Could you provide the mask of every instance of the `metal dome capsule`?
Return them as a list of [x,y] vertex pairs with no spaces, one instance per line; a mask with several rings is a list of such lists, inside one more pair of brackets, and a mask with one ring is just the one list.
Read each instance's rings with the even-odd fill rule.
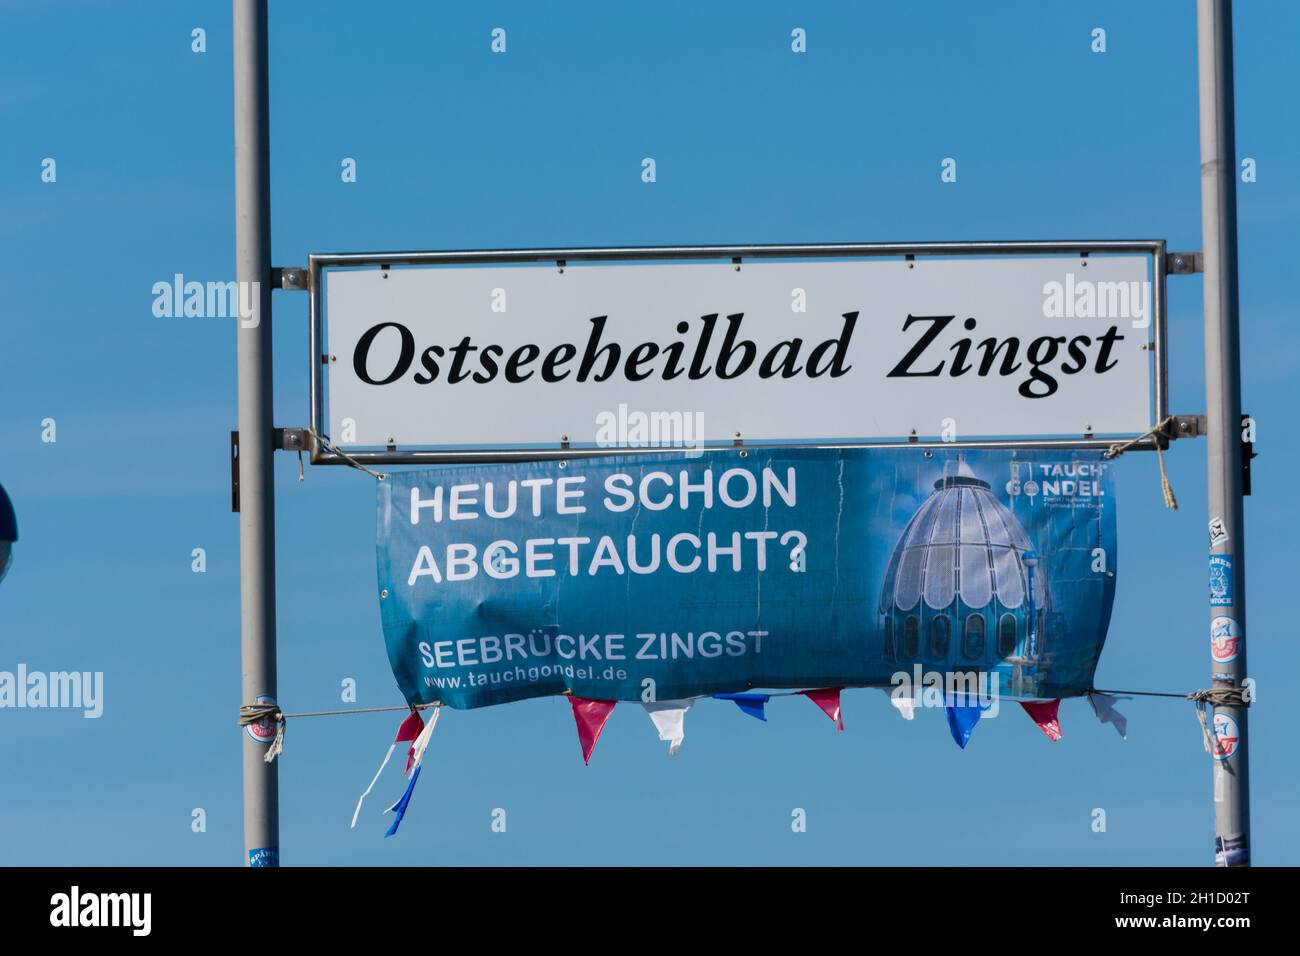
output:
[[993,493],[989,483],[976,476],[965,461],[949,462],[930,496],[920,505],[900,536],[886,570],[879,601],[887,660],[922,663],[949,670],[981,670],[1007,665],[1013,695],[1033,695],[1057,624],[1046,574],[1020,521]]
[[0,485],[0,581],[5,577],[12,563],[12,549],[18,538],[17,519],[11,502],[2,485]]

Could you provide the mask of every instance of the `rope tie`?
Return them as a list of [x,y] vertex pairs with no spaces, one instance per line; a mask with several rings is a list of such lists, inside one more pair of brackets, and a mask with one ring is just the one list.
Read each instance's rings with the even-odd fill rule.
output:
[[264,756],[265,762],[270,763],[278,756],[283,753],[285,733],[287,726],[287,718],[276,704],[254,704],[240,706],[238,722],[241,727],[246,727],[267,719],[273,720],[277,725],[276,736]]
[[[1147,437],[1167,437],[1166,429],[1175,422],[1175,417],[1170,415],[1144,433],[1128,441],[1111,445],[1103,455],[1104,459],[1115,459]],[[1161,484],[1165,505],[1170,510],[1178,510],[1178,505],[1167,474],[1161,446],[1158,439],[1155,447],[1160,472]]]
[[1199,703],[1207,703],[1213,706],[1242,707],[1249,707],[1251,702],[1246,696],[1246,687],[1228,687],[1193,691],[1187,695],[1187,699]]
[[1207,707],[1229,706],[1236,707],[1250,707],[1250,702],[1245,696],[1245,688],[1238,687],[1197,690],[1188,694],[1187,699],[1194,702],[1196,707],[1196,715],[1202,731],[1203,745],[1206,752],[1214,755],[1217,735],[1210,726],[1206,715]]
[[267,718],[277,719],[281,714],[279,707],[273,704],[253,704],[251,705],[241,705],[239,713],[238,722],[240,727],[246,727]]
[[1160,466],[1160,490],[1165,493],[1165,507],[1171,511],[1178,511],[1178,498],[1174,498],[1174,486],[1169,483],[1169,476],[1165,471],[1165,454],[1160,445],[1160,438],[1170,437],[1165,430],[1174,424],[1174,415],[1167,415],[1164,419],[1135,438],[1110,446],[1101,457],[1106,459],[1117,458],[1146,437],[1156,437],[1156,459]]
[[269,764],[279,755],[283,753],[284,747],[284,741],[287,725],[287,721],[281,713],[277,725],[277,731],[275,739],[269,747],[264,757],[264,761]]
[[1209,726],[1206,715],[1206,702],[1199,699],[1196,703],[1196,715],[1202,731],[1203,739],[1203,745],[1206,753],[1213,753],[1212,739],[1213,733]]

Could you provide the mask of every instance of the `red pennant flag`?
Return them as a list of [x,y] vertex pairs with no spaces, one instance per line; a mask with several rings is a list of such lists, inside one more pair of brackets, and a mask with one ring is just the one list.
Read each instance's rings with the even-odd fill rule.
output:
[[800,691],[810,699],[837,724],[838,730],[843,731],[844,727],[841,719],[840,700],[841,687]]
[[424,726],[423,720],[419,712],[413,709],[400,725],[394,742],[413,741],[418,737]]
[[411,745],[408,749],[407,761],[404,773],[409,773],[414,757],[414,743],[424,728],[424,723],[419,711],[413,709],[400,725],[394,743],[410,741]]
[[1026,712],[1052,741],[1059,741],[1063,736],[1058,717],[1058,710],[1060,702],[1060,698],[1049,701],[1020,702],[1022,707]]
[[615,705],[615,701],[596,700],[570,696],[571,702],[584,759],[584,764],[588,764],[592,752]]

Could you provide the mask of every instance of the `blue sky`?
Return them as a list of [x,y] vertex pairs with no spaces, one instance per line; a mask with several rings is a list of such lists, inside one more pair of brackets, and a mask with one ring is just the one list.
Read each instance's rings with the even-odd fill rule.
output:
[[[751,3],[565,4],[299,4],[279,1],[270,12],[274,263],[301,265],[309,252],[579,245],[1167,237],[1171,250],[1201,248],[1193,3],[776,5]],[[234,332],[228,320],[155,318],[150,287],[174,275],[225,281],[234,267],[229,4],[18,2],[0,13],[0,251],[5,306],[0,351],[0,478],[16,502],[22,539],[0,594],[0,669],[104,671],[106,712],[98,721],[60,710],[0,710],[0,864],[237,864],[241,862],[237,522],[229,510],[227,434],[235,421]],[[640,708],[618,707],[589,767],[583,767],[567,702],[555,698],[445,715],[401,835],[385,841],[378,809],[402,792],[396,771],[381,782],[357,831],[346,824],[398,721],[389,714],[292,722],[280,774],[285,864],[563,863],[1208,864],[1213,860],[1211,768],[1189,703],[1130,700],[1127,742],[1074,699],[1061,705],[1065,739],[1054,745],[1017,713],[980,726],[968,751],[954,747],[939,711],[901,722],[879,691],[847,691],[842,735],[806,700],[776,700],[764,725],[719,702],[691,710],[683,753],[670,761]],[[1251,661],[1260,696],[1251,718],[1255,863],[1300,863],[1293,711],[1280,678],[1300,668],[1283,598],[1294,588],[1297,506],[1286,482],[1300,459],[1285,430],[1300,353],[1293,280],[1300,201],[1300,108],[1295,97],[1300,6],[1247,0],[1236,15],[1238,156],[1257,159],[1258,182],[1239,185],[1244,406],[1260,421],[1254,496],[1247,501]],[[277,459],[280,701],[290,711],[338,707],[341,680],[356,679],[359,707],[401,703],[384,652],[375,592],[373,482],[352,470],[316,468],[300,484],[294,457]],[[1163,509],[1154,456],[1128,455],[1118,468],[1120,576],[1098,687],[1186,692],[1207,685],[1205,443],[1187,440],[1166,455],[1181,511]],[[1201,280],[1170,279],[1170,400],[1175,413],[1203,410]],[[276,424],[307,424],[307,297],[275,293]],[[490,54],[490,30],[508,30],[508,54]],[[939,162],[958,159],[958,183],[940,183]],[[790,53],[792,28],[807,29],[808,53]],[[358,182],[340,182],[341,158],[357,159]],[[808,832],[791,833],[791,808],[807,809]],[[642,157],[656,158],[658,182],[640,182]],[[207,53],[190,52],[192,28],[207,29]],[[42,158],[57,159],[57,183],[41,182]],[[207,549],[207,573],[190,572],[194,547]],[[507,809],[508,833],[490,832],[495,807]],[[58,443],[41,442],[42,419],[57,420]],[[1107,833],[1091,831],[1092,808],[1107,809]],[[1096,26],[1107,29],[1107,53],[1089,51]],[[191,832],[192,809],[206,810],[207,832]]]

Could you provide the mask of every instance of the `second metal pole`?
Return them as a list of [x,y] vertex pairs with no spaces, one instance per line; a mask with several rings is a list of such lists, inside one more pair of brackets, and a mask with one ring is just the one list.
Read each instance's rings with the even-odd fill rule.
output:
[[[233,0],[234,130],[236,197],[236,264],[240,298],[237,338],[239,449],[241,646],[242,704],[275,703],[276,685],[275,532],[274,521],[269,146],[267,6],[265,0]],[[250,726],[243,734],[243,813],[246,866],[279,866],[278,791],[277,765],[263,760],[273,732],[266,724]]]
[[[1239,689],[1247,675],[1245,565],[1243,509],[1236,198],[1236,172],[1231,1],[1227,0],[1198,0],[1198,59],[1204,274],[1204,303],[1210,563],[1210,643],[1214,689]],[[1245,706],[1217,706],[1212,725],[1216,862],[1220,865],[1250,865],[1248,714]]]

